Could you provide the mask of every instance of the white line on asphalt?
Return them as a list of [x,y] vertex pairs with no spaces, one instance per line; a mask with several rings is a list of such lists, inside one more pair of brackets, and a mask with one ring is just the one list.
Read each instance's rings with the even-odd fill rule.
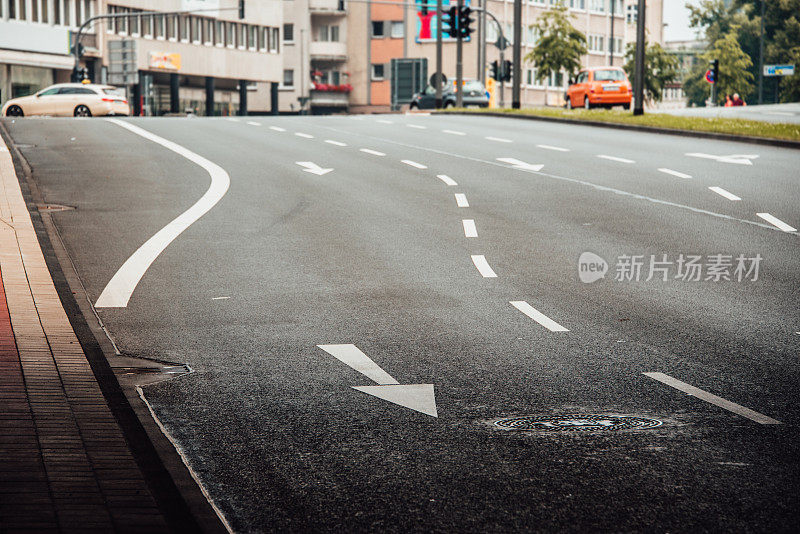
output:
[[442,131],[445,133],[451,134],[453,135],[464,136],[467,134],[466,133],[459,131],[445,129],[445,130]]
[[296,136],[309,139],[313,139],[315,137],[312,135],[304,133],[296,132],[295,135]]
[[456,193],[455,196],[456,201],[458,207],[469,207],[469,204],[465,194],[461,193]]
[[385,371],[353,344],[325,344],[317,346],[351,368],[366,376],[375,382],[380,385],[398,384],[400,383]]
[[393,124],[393,122],[388,120],[378,120],[375,122],[379,123],[384,124]]
[[785,232],[792,232],[797,231],[797,229],[786,223],[782,221],[776,217],[768,213],[757,213],[758,216]]
[[269,128],[272,130],[280,132],[285,132],[286,130],[286,129],[276,126],[270,126]]
[[493,270],[489,265],[484,255],[471,255],[471,258],[474,264],[482,276],[486,278],[493,278],[497,277],[496,273]]
[[549,330],[553,332],[566,332],[570,331],[559,324],[537,310],[525,301],[510,301],[510,304],[516,308],[524,314]]
[[446,175],[437,175],[437,179],[438,178],[443,181],[446,185],[450,186],[454,186],[459,185],[455,181]]
[[539,148],[556,151],[567,152],[571,151],[570,150],[570,149],[559,147],[548,145],[537,144],[536,146]]
[[220,296],[218,297],[212,297],[212,300],[221,300],[230,299],[230,297],[228,296]]
[[125,307],[139,282],[149,267],[166,247],[186,229],[211,209],[226,193],[230,184],[230,178],[227,172],[218,165],[179,145],[132,124],[116,119],[105,119],[180,155],[203,168],[211,176],[211,184],[203,196],[188,209],[160,230],[143,244],[123,263],[103,290],[95,304],[95,307]]
[[742,199],[735,195],[720,187],[714,186],[709,188],[710,190],[732,201],[738,201]]
[[411,128],[420,129],[428,129],[426,128],[428,127],[419,125],[411,124],[407,124],[407,127]]
[[360,151],[366,153],[373,155],[380,156],[385,156],[386,154],[382,152],[377,151],[370,149],[365,148],[361,148]]
[[634,163],[634,161],[629,159],[611,156],[605,155],[597,155],[598,158],[624,163]]
[[247,121],[247,124],[253,126],[261,126],[261,123],[256,122],[252,121]]
[[761,424],[781,424],[781,422],[742,406],[712,394],[683,382],[663,373],[657,372],[646,372],[642,374],[697,398],[705,401]]
[[401,162],[413,167],[420,169],[427,169],[427,166],[424,165],[411,160],[401,160]]
[[470,238],[474,237],[478,237],[477,231],[475,223],[473,219],[464,219],[462,221],[464,232],[466,237]]
[[493,137],[488,135],[485,139],[493,141],[508,143],[512,143],[512,140],[504,138]]
[[685,179],[689,179],[693,176],[686,174],[677,171],[666,168],[658,168],[657,170],[660,172],[672,175],[681,178]]
[[333,145],[343,147],[348,145],[345,143],[333,140],[325,140],[325,143],[331,144]]

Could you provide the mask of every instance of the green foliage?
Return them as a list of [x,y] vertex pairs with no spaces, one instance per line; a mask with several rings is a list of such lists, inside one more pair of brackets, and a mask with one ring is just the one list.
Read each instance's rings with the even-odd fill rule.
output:
[[755,88],[754,81],[755,77],[752,71],[753,63],[750,56],[743,50],[738,41],[738,27],[733,26],[729,31],[714,42],[710,48],[701,56],[701,60],[694,71],[690,73],[684,81],[684,90],[690,102],[699,105],[704,105],[705,101],[710,97],[711,85],[705,81],[705,73],[710,67],[711,60],[715,59],[719,60],[719,79],[716,84],[716,103],[720,105],[724,104],[726,94],[732,95],[736,92],[744,99],[753,93]]
[[[664,87],[668,83],[674,81],[678,78],[679,59],[670,54],[657,43],[649,43],[645,51],[645,77],[644,81],[645,99],[650,100],[661,100]],[[633,85],[635,77],[635,55],[636,43],[628,43],[626,50],[624,69]]]
[[535,64],[537,68],[537,82],[547,78],[553,73],[558,73],[563,69],[570,77],[581,68],[581,56],[587,53],[586,36],[572,25],[567,7],[560,3],[542,14],[531,27],[539,37],[538,41],[533,49],[524,59]]

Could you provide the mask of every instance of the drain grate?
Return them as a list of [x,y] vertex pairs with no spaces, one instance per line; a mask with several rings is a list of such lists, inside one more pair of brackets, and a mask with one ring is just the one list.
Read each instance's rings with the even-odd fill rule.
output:
[[636,416],[618,415],[576,414],[566,414],[564,415],[527,416],[499,419],[494,422],[495,426],[509,430],[552,432],[563,431],[571,432],[600,431],[610,431],[638,429],[649,429],[661,426],[662,422],[658,420]]

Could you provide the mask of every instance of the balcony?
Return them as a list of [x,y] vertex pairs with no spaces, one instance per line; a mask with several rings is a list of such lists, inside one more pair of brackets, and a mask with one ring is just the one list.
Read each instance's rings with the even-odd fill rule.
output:
[[310,44],[310,56],[312,60],[337,61],[346,61],[347,57],[347,50],[346,43],[342,42],[334,42],[312,41]]
[[316,108],[347,108],[349,104],[349,93],[343,92],[326,91],[310,90],[310,106]]
[[312,15],[346,15],[344,0],[309,0],[309,10]]

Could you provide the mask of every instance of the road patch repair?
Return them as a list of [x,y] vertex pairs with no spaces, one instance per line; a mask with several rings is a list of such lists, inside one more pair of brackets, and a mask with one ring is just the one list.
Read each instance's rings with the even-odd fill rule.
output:
[[492,424],[499,429],[510,431],[521,431],[550,433],[557,432],[592,432],[651,429],[662,426],[662,421],[646,417],[626,415],[592,414],[558,414],[556,415],[536,415],[505,418],[494,420]]

